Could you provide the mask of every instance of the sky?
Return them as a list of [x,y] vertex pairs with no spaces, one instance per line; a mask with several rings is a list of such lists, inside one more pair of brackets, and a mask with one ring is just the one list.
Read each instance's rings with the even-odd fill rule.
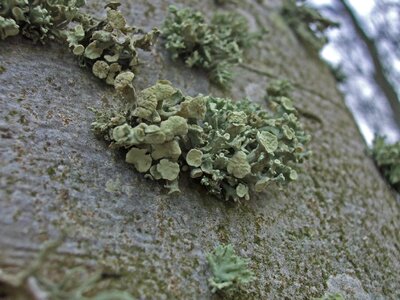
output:
[[[392,114],[385,100],[379,101],[376,97],[376,88],[370,85],[368,81],[359,76],[355,79],[352,75],[345,84],[350,84],[353,89],[353,94],[347,93],[342,85],[342,90],[345,95],[345,102],[352,112],[362,134],[367,143],[371,145],[379,123],[379,134],[388,136],[388,142],[394,142],[400,138],[399,131],[394,129],[393,125],[388,120],[386,125],[379,121],[383,120],[387,114]],[[367,31],[372,29],[372,25],[370,21],[375,2],[380,0],[347,0],[362,22],[366,25]],[[345,60],[335,44],[335,42],[331,42],[324,47],[321,52],[321,56],[335,65],[339,65]],[[306,2],[318,8],[318,7],[327,6],[338,1],[336,0],[310,0]],[[340,34],[340,29],[328,31],[328,36],[330,40],[335,41]],[[367,73],[371,73],[371,65],[366,59],[360,67]],[[395,69],[400,70],[400,61],[395,59],[392,63]],[[370,105],[370,112],[367,116],[364,109],[359,109],[364,105]],[[363,98],[355,96],[354,92],[358,87],[358,92]]]

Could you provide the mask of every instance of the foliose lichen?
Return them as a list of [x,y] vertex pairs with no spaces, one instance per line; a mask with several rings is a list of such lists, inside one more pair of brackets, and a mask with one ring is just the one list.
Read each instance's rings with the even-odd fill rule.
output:
[[374,159],[377,165],[382,172],[385,177],[392,186],[400,193],[400,142],[398,142],[391,144],[386,143],[385,138],[386,137],[376,136],[373,142],[373,146],[371,152],[372,156]]
[[285,0],[281,13],[287,23],[300,39],[307,45],[316,51],[318,51],[328,42],[328,38],[326,37],[325,32],[328,28],[339,27],[339,24],[322,16],[317,10],[295,0]]
[[159,34],[159,30],[155,28],[148,33],[143,33],[140,29],[128,26],[126,21],[121,12],[116,9],[120,6],[120,2],[114,1],[106,4],[107,15],[104,20],[96,20],[93,18],[87,18],[85,22],[80,22],[71,30],[67,30],[63,32],[72,51],[79,59],[81,66],[85,66],[90,68],[95,76],[103,80],[110,85],[114,85],[117,90],[122,90],[126,88],[133,88],[132,84],[135,68],[138,64],[138,56],[137,49],[149,51],[155,42]]
[[111,143],[112,147],[127,149],[126,161],[134,166],[137,171],[154,180],[165,180],[170,192],[179,191],[178,184],[179,175],[184,172],[204,186],[210,193],[227,200],[231,199],[237,201],[250,198],[250,191],[261,192],[271,183],[284,184],[297,179],[296,164],[301,162],[307,155],[304,145],[309,141],[309,136],[305,134],[297,117],[295,108],[290,98],[278,95],[269,97],[269,111],[265,110],[247,100],[234,102],[230,99],[199,95],[195,97],[186,96],[167,81],[160,82],[138,93],[137,98],[130,107],[117,111],[108,110],[96,112],[96,120],[92,125],[93,130]]
[[85,0],[2,0],[0,3],[0,39],[4,39],[10,36],[15,36],[19,33],[35,42],[45,43],[49,39],[56,39],[60,38],[60,29],[64,28],[72,21],[79,21],[83,15],[80,11],[80,8],[85,5]]
[[110,85],[114,85],[117,91],[123,92],[127,89],[133,89],[132,84],[135,68],[138,64],[138,56],[137,49],[149,51],[157,39],[159,32],[156,28],[146,34],[138,28],[128,26],[126,20],[118,9],[120,5],[119,1],[112,1],[106,4],[107,15],[104,20],[99,20],[89,14],[82,12],[81,8],[85,5],[85,0],[3,0],[0,4],[0,40],[20,33],[36,42],[44,43],[48,40],[54,40],[61,43],[67,43],[73,54],[78,57],[81,66],[90,68],[95,76],[103,80]]
[[213,252],[206,255],[206,257],[212,273],[212,277],[208,280],[213,292],[224,289],[231,289],[250,282],[255,279],[253,272],[248,267],[249,259],[243,258],[239,256],[235,255],[232,245],[229,244],[224,246],[221,245],[215,248]]
[[179,58],[183,60],[188,67],[196,67],[205,69],[209,74],[210,80],[223,87],[227,87],[233,78],[232,67],[242,62],[244,50],[253,44],[258,35],[249,32],[247,21],[244,17],[234,13],[215,13],[209,24],[202,13],[189,8],[179,9],[174,6],[170,6],[169,10],[170,14],[166,19],[162,30],[162,34],[166,41],[165,46],[171,52],[173,60]]

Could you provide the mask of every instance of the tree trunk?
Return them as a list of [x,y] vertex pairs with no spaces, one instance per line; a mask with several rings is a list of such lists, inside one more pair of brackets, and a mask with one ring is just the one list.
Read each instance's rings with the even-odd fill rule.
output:
[[[395,194],[390,190],[365,151],[365,145],[329,71],[321,61],[304,49],[279,15],[280,1],[263,1],[247,0],[223,9],[236,10],[247,17],[254,30],[268,29],[269,33],[247,54],[244,67],[238,67],[236,79],[230,96],[236,100],[247,96],[262,103],[266,85],[274,78],[288,78],[296,86],[294,97],[303,114],[302,121],[313,138],[309,147],[313,153],[298,181],[282,189],[271,186],[268,191],[242,204],[226,203],[206,194],[200,185],[186,178],[181,178],[182,194],[171,198],[160,183],[145,179],[125,163],[121,153],[111,150],[91,133],[90,124],[95,118],[88,108],[112,103],[112,90],[79,66],[70,52],[55,44],[40,46],[18,37],[0,41],[0,64],[7,69],[0,76],[0,268],[11,273],[24,268],[33,258],[44,241],[56,238],[61,230],[67,228],[68,236],[65,242],[50,259],[49,273],[56,272],[66,266],[82,265],[92,269],[100,267],[122,276],[113,284],[130,292],[139,299],[207,299],[220,296],[211,294],[206,281],[210,275],[204,255],[219,244],[231,243],[238,254],[251,259],[250,265],[257,278],[234,296],[239,299],[307,299],[320,296],[327,292],[341,292],[350,299],[395,299],[400,297],[400,206]],[[139,89],[151,85],[158,79],[167,79],[190,95],[221,92],[209,85],[205,74],[188,69],[180,63],[172,62],[164,51],[161,39],[152,55],[140,53],[143,63],[135,82]],[[169,1],[141,0],[130,4],[125,2],[122,9],[129,23],[149,29],[163,22]],[[214,1],[179,1],[210,14],[216,9]],[[93,2],[89,9],[94,13],[101,11],[102,1]]]

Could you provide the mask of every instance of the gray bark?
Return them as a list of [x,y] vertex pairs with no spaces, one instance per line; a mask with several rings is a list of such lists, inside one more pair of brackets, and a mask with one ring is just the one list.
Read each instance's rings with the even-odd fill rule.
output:
[[[62,47],[54,44],[40,46],[18,37],[0,41],[0,64],[7,69],[0,77],[0,268],[11,273],[24,268],[33,258],[44,241],[56,238],[63,228],[68,228],[68,239],[50,259],[49,271],[56,273],[67,266],[82,265],[92,269],[100,267],[123,276],[114,282],[114,286],[130,291],[135,297],[150,299],[207,299],[221,296],[211,294],[207,284],[209,273],[204,255],[220,243],[231,243],[239,254],[251,259],[251,267],[258,278],[235,295],[239,299],[308,299],[339,290],[350,299],[395,299],[400,297],[400,205],[395,195],[388,187],[365,152],[365,145],[328,69],[317,58],[306,51],[278,14],[280,1],[247,1],[226,8],[237,10],[247,17],[254,30],[264,27],[270,31],[247,55],[245,62],[247,68],[239,67],[231,95],[235,100],[249,95],[255,101],[262,102],[266,84],[274,77],[288,79],[294,83],[296,105],[304,112],[302,120],[313,138],[310,147],[314,154],[306,164],[299,180],[282,189],[271,186],[268,191],[240,205],[220,201],[208,195],[197,183],[181,177],[182,193],[176,197],[169,197],[162,185],[145,179],[124,162],[122,154],[108,149],[106,143],[95,138],[89,129],[94,116],[87,108],[108,105],[113,101],[111,88],[106,87],[86,70],[80,68],[72,55]],[[137,88],[147,87],[159,79],[168,79],[189,94],[208,93],[221,94],[216,88],[210,87],[204,73],[187,69],[182,64],[170,61],[160,43],[151,55],[141,53],[143,64],[136,80]],[[124,5],[123,11],[130,23],[149,29],[162,23],[170,1],[144,0]],[[216,8],[212,0],[204,1],[182,1],[187,5],[211,14]],[[102,0],[90,6],[92,12],[101,11]],[[110,187],[110,182],[119,187],[116,192]]]

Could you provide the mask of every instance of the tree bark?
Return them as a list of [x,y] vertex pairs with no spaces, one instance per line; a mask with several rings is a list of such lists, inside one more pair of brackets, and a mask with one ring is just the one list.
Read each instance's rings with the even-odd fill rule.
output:
[[[386,184],[365,151],[365,145],[328,69],[318,60],[304,49],[279,15],[280,1],[257,1],[247,0],[223,9],[235,10],[247,17],[254,30],[268,29],[269,33],[246,56],[245,63],[249,68],[238,67],[236,79],[230,95],[234,100],[248,96],[262,104],[266,86],[274,77],[289,80],[295,84],[294,99],[303,113],[302,121],[313,138],[309,147],[313,153],[298,181],[282,189],[271,186],[268,191],[242,204],[226,203],[206,194],[199,184],[181,176],[182,194],[170,198],[161,184],[147,180],[125,163],[122,154],[109,149],[104,142],[95,138],[89,127],[95,116],[86,108],[113,105],[112,89],[105,86],[88,71],[80,68],[72,55],[63,47],[53,44],[40,46],[18,37],[0,41],[0,64],[7,69],[0,76],[0,268],[10,273],[23,269],[33,258],[44,241],[56,238],[61,230],[67,230],[68,237],[46,267],[51,274],[79,264],[93,270],[99,267],[122,276],[112,284],[142,299],[206,299],[222,297],[211,293],[206,281],[210,275],[204,255],[220,244],[231,243],[238,254],[251,259],[250,266],[256,275],[256,280],[235,294],[236,299],[309,299],[330,292],[339,292],[351,299],[395,299],[399,297],[400,267],[400,206],[395,194]],[[135,83],[139,89],[151,85],[158,79],[167,79],[190,95],[213,93],[221,95],[220,91],[209,85],[205,73],[188,69],[180,62],[172,62],[164,51],[161,39],[152,55],[140,53],[143,63]],[[149,29],[161,25],[171,1],[141,0],[132,4],[125,2],[122,9],[129,23]],[[214,1],[178,1],[210,14],[216,9]],[[99,12],[103,1],[91,1],[90,11]]]

